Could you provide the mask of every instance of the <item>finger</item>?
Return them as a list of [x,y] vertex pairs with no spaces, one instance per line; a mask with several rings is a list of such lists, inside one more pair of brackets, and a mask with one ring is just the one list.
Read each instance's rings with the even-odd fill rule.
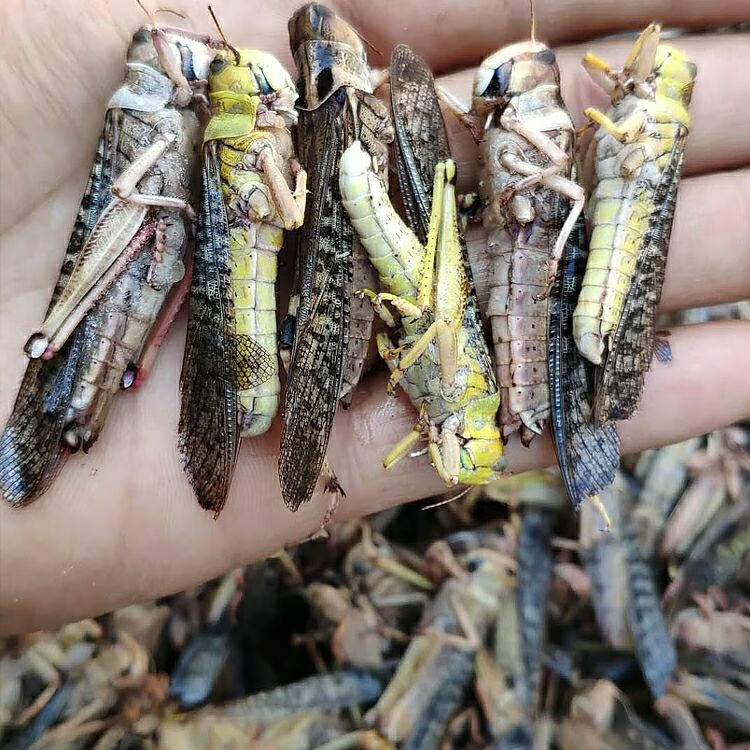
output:
[[[0,170],[7,185],[26,185],[26,190],[4,191],[0,231],[15,225],[78,167],[91,164],[107,101],[122,79],[127,48],[134,30],[149,23],[149,19],[135,2],[60,0],[41,11],[38,4],[0,4],[4,64],[0,69],[0,90],[3,142],[0,152]],[[293,69],[288,43],[287,20],[299,4],[296,0],[258,1],[228,0],[217,8],[223,28],[233,44],[258,46],[278,56],[287,68]],[[217,36],[203,0],[170,0],[168,7],[185,15],[185,20],[159,13],[158,22],[167,25],[177,25]],[[160,4],[154,1],[146,6],[156,9]]]
[[[359,0],[342,6],[341,13],[356,25],[375,46],[387,54],[392,47],[401,42],[409,44],[440,73],[459,66],[476,64],[479,59],[504,44],[528,38],[530,31],[529,2],[498,2],[494,0],[434,0],[427,6],[420,2],[391,3],[386,14],[380,4]],[[706,3],[701,0],[687,0],[677,3],[672,0],[598,0],[594,6],[586,0],[534,0],[537,38],[553,44],[585,39],[614,32],[640,29],[655,19],[671,27],[702,28],[731,24],[747,20],[747,6],[745,0],[726,0],[720,3]]]
[[[750,34],[685,36],[675,41],[698,66],[698,73],[690,109],[692,122],[686,148],[685,175],[750,165],[750,84],[750,76],[727,75],[726,59],[738,62],[738,69],[750,69]],[[584,109],[591,106],[607,109],[608,97],[592,81],[581,65],[583,54],[590,48],[613,66],[621,66],[630,48],[631,42],[595,42],[585,46],[556,49],[560,69],[562,95],[576,126],[585,125]],[[459,172],[464,180],[474,183],[477,165],[477,148],[472,138],[449,112],[445,116],[452,147],[458,154]],[[466,70],[441,78],[439,82],[464,103],[469,103],[474,75],[474,70]]]
[[[177,414],[177,342],[171,341],[169,355],[161,360],[148,389],[119,400],[105,434],[90,455],[72,459],[48,494],[27,510],[14,510],[0,505],[0,576],[0,630],[7,632],[44,627],[179,590],[270,553],[315,531],[322,518],[327,500],[319,495],[296,515],[283,507],[276,477],[275,454],[277,435],[244,443],[227,508],[216,522],[196,505],[180,468],[174,444]],[[676,329],[670,339],[675,361],[670,366],[656,365],[648,375],[643,401],[635,418],[621,427],[624,454],[672,442],[732,423],[750,414],[750,393],[745,375],[750,367],[750,322],[712,324]],[[413,425],[416,413],[404,400],[384,397],[384,377],[368,378],[352,409],[337,418],[330,455],[348,495],[340,510],[341,518],[373,511],[444,490],[426,458],[406,459],[386,473],[380,464],[384,455]],[[517,472],[553,462],[550,441],[544,437],[527,450],[512,442],[508,447],[509,468]]]
[[[750,297],[750,169],[683,179],[679,189],[673,230],[667,262],[666,275],[660,307],[663,312],[736,301]],[[468,234],[468,246],[474,278],[481,309],[487,309],[492,262],[487,253],[487,231],[474,224]]]

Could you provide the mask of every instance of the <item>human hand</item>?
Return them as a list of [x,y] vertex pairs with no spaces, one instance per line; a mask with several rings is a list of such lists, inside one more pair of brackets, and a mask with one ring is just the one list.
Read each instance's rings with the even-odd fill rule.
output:
[[[107,611],[119,605],[177,591],[302,539],[318,528],[328,500],[320,494],[294,515],[283,506],[276,476],[280,423],[261,439],[244,440],[227,506],[217,521],[197,506],[177,454],[178,384],[185,328],[183,314],[169,335],[150,378],[140,390],[119,395],[100,439],[88,455],[73,455],[50,490],[31,507],[16,511],[0,502],[0,631],[28,630]],[[3,54],[0,95],[4,104],[0,161],[2,196],[0,212],[0,389],[3,421],[9,413],[26,363],[22,345],[43,315],[85,183],[108,96],[121,80],[125,50],[133,29],[147,21],[135,3],[58,1],[41,12],[38,5],[2,6]],[[740,73],[750,67],[750,34],[682,37],[678,43],[698,65],[684,178],[680,191],[662,304],[665,311],[750,297],[750,81]],[[654,363],[637,416],[619,426],[624,454],[669,443],[725,425],[750,414],[750,323],[738,322],[676,329],[670,339],[675,361],[668,367]],[[386,18],[379,4],[353,0],[338,9],[386,57],[371,53],[372,65],[385,66],[392,46],[406,41],[445,77],[440,82],[464,102],[469,98],[474,65],[492,49],[528,36],[527,3],[505,4],[479,0],[391,3]],[[348,495],[339,510],[340,518],[367,513],[445,490],[426,458],[405,460],[387,474],[380,464],[388,449],[411,428],[416,415],[405,397],[387,398],[383,371],[365,377],[349,411],[339,410],[328,455]],[[669,26],[705,27],[736,22],[745,16],[746,0],[724,0],[707,6],[702,0],[634,2],[567,0],[537,0],[537,36],[553,44],[643,26],[655,17]],[[224,1],[215,8],[232,42],[273,51],[292,70],[285,23],[299,2]],[[580,126],[584,107],[607,104],[579,63],[587,47],[619,66],[631,42],[606,42],[558,47],[564,99]],[[463,189],[473,188],[477,147],[459,124],[446,116]],[[547,436],[525,449],[512,440],[506,452],[513,472],[555,463]],[[170,3],[189,17],[184,26],[211,31],[203,0]],[[480,300],[487,297],[487,260],[481,258],[481,231],[470,242]]]

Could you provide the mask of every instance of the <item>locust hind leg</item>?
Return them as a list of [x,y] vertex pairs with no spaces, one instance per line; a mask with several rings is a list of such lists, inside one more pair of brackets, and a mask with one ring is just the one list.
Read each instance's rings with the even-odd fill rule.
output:
[[140,387],[151,372],[159,350],[170,328],[181,308],[189,292],[193,273],[193,254],[191,250],[185,260],[185,269],[183,277],[171,291],[166,304],[162,309],[150,333],[137,362],[129,364],[121,379],[121,388],[126,389]]
[[28,339],[24,350],[30,358],[52,358],[65,342],[75,328],[103,293],[125,269],[153,233],[154,223],[145,223],[148,205],[181,210],[189,216],[194,214],[186,201],[162,196],[145,196],[135,192],[135,186],[173,143],[176,137],[172,133],[160,136],[139,154],[114,182],[112,189],[115,199],[106,206],[89,235],[79,257],[79,261],[72,273],[56,304],[49,313],[39,330]]

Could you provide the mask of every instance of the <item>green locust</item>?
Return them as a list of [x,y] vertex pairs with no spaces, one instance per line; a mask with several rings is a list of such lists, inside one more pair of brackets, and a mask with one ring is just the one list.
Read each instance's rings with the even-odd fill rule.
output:
[[599,423],[631,417],[637,406],[654,350],[660,359],[670,359],[668,343],[655,342],[654,320],[662,288],[677,191],[690,121],[688,110],[697,69],[680,50],[660,42],[660,26],[651,23],[639,37],[620,72],[589,52],[583,62],[590,75],[612,98],[612,108],[607,115],[593,108],[585,112],[598,127],[588,156],[593,160],[593,181],[595,185],[587,207],[591,232],[587,265],[578,302],[572,317],[575,342],[583,355],[598,367],[593,417]]
[[[431,73],[422,60],[403,44],[393,51],[390,74],[396,138],[397,168],[410,228],[405,225],[388,200],[384,184],[363,144],[356,140],[341,156],[340,185],[345,208],[387,292],[360,291],[372,300],[376,310],[395,331],[396,346],[388,334],[378,335],[378,349],[392,371],[388,387],[391,394],[399,383],[419,411],[419,419],[413,430],[397,444],[383,462],[387,469],[397,462],[421,439],[427,440],[429,456],[446,485],[488,483],[504,466],[502,443],[496,422],[500,399],[483,333],[464,244],[458,228],[455,194],[455,163],[449,158],[447,140]],[[396,318],[384,302],[396,311]]]
[[181,381],[182,403],[179,426],[179,446],[184,466],[201,506],[219,513],[226,501],[242,436],[257,436],[269,429],[278,405],[280,386],[278,370],[276,319],[276,293],[277,259],[284,242],[284,232],[301,226],[306,198],[306,175],[294,157],[290,128],[298,119],[294,106],[297,94],[291,77],[276,59],[263,51],[231,48],[212,61],[209,79],[211,116],[204,135],[202,194],[186,347]]
[[153,363],[157,350],[188,289],[194,213],[190,205],[200,134],[196,103],[203,99],[202,86],[217,45],[188,31],[154,25],[136,31],[128,48],[125,80],[110,99],[89,179],[45,320],[27,342],[26,351],[30,359],[14,408],[0,439],[0,488],[13,506],[30,501],[47,488],[67,453],[87,449],[97,440],[115,395],[123,388],[140,384]]

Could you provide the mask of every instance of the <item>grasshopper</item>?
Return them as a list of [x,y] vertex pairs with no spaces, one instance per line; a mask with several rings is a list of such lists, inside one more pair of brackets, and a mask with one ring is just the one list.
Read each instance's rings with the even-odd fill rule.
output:
[[[346,210],[387,292],[377,294],[369,288],[359,292],[370,298],[385,322],[396,329],[397,347],[386,333],[378,336],[378,349],[390,368],[389,393],[400,383],[420,413],[414,429],[385,457],[384,466],[390,468],[422,438],[427,439],[429,455],[441,479],[449,486],[459,483],[486,484],[504,467],[503,450],[495,419],[500,402],[473,288],[465,248],[457,223],[455,193],[455,164],[448,156],[447,140],[431,73],[422,60],[403,44],[393,51],[390,73],[397,146],[397,164],[410,228],[405,225],[388,200],[384,186],[365,147],[357,140],[343,154],[340,169],[341,192]],[[399,321],[383,303],[388,302],[396,312]]]
[[558,65],[552,49],[535,39],[533,9],[531,39],[499,49],[480,64],[474,83],[472,112],[458,117],[481,129],[479,192],[482,200],[484,226],[488,229],[488,252],[493,261],[488,308],[501,397],[501,424],[504,439],[518,430],[525,446],[550,422],[561,472],[570,498],[575,506],[610,483],[619,460],[619,441],[612,425],[592,426],[589,398],[590,368],[577,351],[572,336],[572,313],[586,261],[586,236],[581,215],[585,194],[576,181],[574,158],[575,136],[573,125],[560,94]]
[[300,76],[300,119],[297,132],[299,154],[309,173],[310,193],[298,250],[295,292],[290,302],[290,317],[283,330],[294,329],[289,376],[284,404],[279,473],[284,502],[293,510],[310,499],[321,472],[339,398],[348,399],[362,369],[373,315],[368,302],[350,302],[354,287],[374,282],[341,203],[338,182],[339,161],[344,150],[358,137],[377,160],[379,174],[387,174],[387,142],[393,139],[386,105],[374,96],[364,46],[354,30],[323,5],[309,4],[298,10],[289,21],[290,44]]
[[276,337],[276,294],[277,256],[283,245],[284,231],[300,227],[305,212],[306,176],[294,157],[290,129],[297,117],[294,107],[297,93],[291,77],[276,59],[263,51],[231,48],[213,60],[209,77],[211,116],[204,134],[202,196],[186,348],[181,381],[182,403],[179,427],[179,445],[186,471],[202,506],[219,513],[228,494],[241,437],[259,435],[267,431],[277,410],[280,389]]
[[581,544],[584,559],[594,590],[594,605],[597,619],[606,639],[612,646],[622,648],[632,644],[646,682],[655,699],[663,695],[677,664],[677,654],[672,640],[668,632],[650,567],[639,548],[634,525],[630,518],[631,505],[624,479],[618,474],[612,486],[602,493],[601,500],[607,511],[614,519],[614,533],[603,533],[594,527],[599,522],[592,505],[584,506],[581,525]]
[[[677,191],[690,121],[688,110],[697,69],[677,48],[659,43],[660,27],[651,23],[639,37],[620,72],[589,52],[584,58],[584,65],[594,80],[611,95],[613,107],[607,115],[595,109],[586,109],[586,114],[598,127],[588,157],[594,160],[594,188],[588,206],[592,230],[586,271],[573,319],[575,341],[582,354],[598,367],[594,415],[599,424],[612,419],[627,419],[637,407],[645,375],[655,348],[654,319],[662,288]],[[657,357],[669,359],[669,346],[656,347]]]
[[464,692],[474,673],[475,654],[487,638],[502,602],[508,592],[514,593],[513,560],[493,550],[480,548],[456,559],[448,552],[452,576],[445,581],[433,599],[426,607],[420,622],[419,632],[411,641],[394,676],[376,705],[366,716],[367,723],[374,724],[391,742],[404,742],[404,747],[436,747],[454,713],[459,709]]
[[108,102],[104,128],[46,319],[25,345],[30,361],[11,415],[0,440],[0,485],[6,498],[14,505],[29,501],[47,488],[65,454],[80,449],[86,451],[97,439],[115,394],[123,387],[140,384],[153,361],[155,353],[184,296],[190,276],[185,267],[185,255],[192,233],[191,185],[199,134],[199,121],[193,106],[214,53],[213,42],[185,31],[155,26],[137,30],[128,49],[125,80]]

